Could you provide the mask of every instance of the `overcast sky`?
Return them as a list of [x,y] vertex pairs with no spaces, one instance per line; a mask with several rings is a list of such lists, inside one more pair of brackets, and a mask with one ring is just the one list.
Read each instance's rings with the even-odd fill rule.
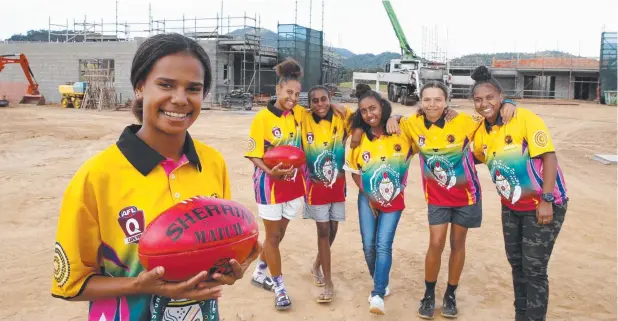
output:
[[[510,1],[470,0],[466,1],[448,0],[439,1],[423,0],[390,0],[412,48],[419,54],[428,50],[429,39],[437,40],[432,48],[437,47],[451,58],[470,53],[487,53],[511,51],[530,52],[545,50],[559,50],[584,56],[599,57],[601,31],[618,31],[617,0],[590,0],[569,4],[563,0],[526,0]],[[385,51],[399,52],[398,42],[381,0],[324,0],[324,28],[326,39],[332,45],[348,49],[355,53],[379,53]],[[19,0],[3,7],[0,22],[0,39],[5,39],[16,33],[25,33],[31,29],[47,29],[50,15],[52,24],[66,24],[67,19],[72,30],[74,20],[93,22],[113,23],[116,18],[116,0],[53,0]],[[312,2],[312,13],[311,26],[320,30],[322,26],[322,0],[223,0],[223,15],[241,16],[246,12],[248,16],[259,15],[263,27],[276,31],[277,23],[294,23],[296,2],[298,7],[297,23],[309,27],[310,6]],[[133,23],[147,23],[151,3],[153,20],[181,19],[183,15],[201,18],[215,17],[221,10],[222,0],[118,0],[118,21]],[[131,25],[131,30],[148,29],[146,25]],[[198,22],[198,26],[206,26],[207,22]],[[104,30],[113,30],[114,26],[106,26]],[[214,20],[207,25],[216,25]]]

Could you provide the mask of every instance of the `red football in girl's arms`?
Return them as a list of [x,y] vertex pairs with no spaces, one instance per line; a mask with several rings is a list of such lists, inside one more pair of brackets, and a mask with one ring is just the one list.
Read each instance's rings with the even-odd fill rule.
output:
[[146,270],[151,270],[156,267],[160,266],[164,267],[164,274],[162,278],[167,281],[183,281],[189,279],[202,271],[208,271],[210,276],[215,273],[227,274],[231,272],[230,259],[234,259],[242,264],[251,254],[258,239],[258,226],[253,214],[244,206],[234,201],[222,199],[197,196],[174,205],[152,220],[147,226],[140,238],[138,245],[138,252],[140,261]]
[[306,162],[306,158],[305,154],[303,150],[297,147],[288,145],[274,147],[265,152],[263,159],[264,164],[270,168],[274,168],[277,164],[282,163],[282,168],[285,169],[292,167],[296,168],[300,168]]

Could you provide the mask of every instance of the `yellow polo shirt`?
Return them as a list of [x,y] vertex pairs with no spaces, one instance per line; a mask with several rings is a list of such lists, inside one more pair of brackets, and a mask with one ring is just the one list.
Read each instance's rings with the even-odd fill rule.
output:
[[[555,150],[548,130],[543,120],[538,116],[526,108],[517,108],[516,115],[508,124],[504,124],[499,114],[493,127],[486,122],[476,133],[473,145],[474,154],[477,159],[487,165],[494,183],[504,205],[514,210],[521,211],[532,211],[536,209],[539,203],[543,188],[543,167],[541,155]],[[556,182],[553,193],[556,199],[555,203],[560,204],[567,200],[566,190],[566,183],[561,169],[558,165]]]
[[330,110],[325,117],[321,118],[307,109],[297,106],[294,110],[294,114],[301,126],[302,145],[307,159],[307,168],[305,174],[307,183],[305,197],[306,203],[310,205],[322,205],[337,202],[344,202],[346,185],[345,174],[343,167],[345,163],[345,148],[346,140],[350,133],[349,117],[353,114],[350,109],[346,107],[346,117],[341,117]]
[[[118,141],[84,163],[71,180],[64,194],[59,216],[54,255],[54,272],[52,280],[52,296],[67,299],[81,294],[92,275],[101,275],[112,277],[135,277],[144,270],[137,255],[138,242],[146,226],[162,212],[177,203],[198,195],[231,199],[229,178],[224,160],[218,151],[194,139],[187,133],[184,148],[184,158],[177,164],[170,165],[171,160],[167,160],[135,135],[141,126],[134,125],[126,127]],[[199,302],[184,300],[177,300],[147,295],[137,295],[90,302],[89,319],[124,320],[160,320],[164,313],[182,316],[201,315],[204,319],[218,317],[217,300]]]
[[[267,106],[256,114],[252,122],[249,134],[249,143],[246,149],[245,157],[250,158],[263,158],[265,152],[274,147],[279,146],[288,145],[302,148],[301,139],[301,126],[296,117],[293,111],[282,111],[274,106],[274,101],[270,101]],[[258,204],[278,204],[290,201],[305,195],[305,187],[304,166],[288,177],[279,180],[274,179],[260,168],[254,165],[253,183],[255,199]]]

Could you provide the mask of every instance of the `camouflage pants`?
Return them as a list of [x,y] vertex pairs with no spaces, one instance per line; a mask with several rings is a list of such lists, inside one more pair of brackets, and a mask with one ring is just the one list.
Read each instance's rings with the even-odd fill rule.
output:
[[553,218],[552,223],[545,225],[538,225],[535,211],[514,211],[502,205],[502,217],[503,233],[507,258],[512,268],[512,272],[514,292],[514,304],[517,321],[544,321],[547,312],[549,288],[547,268],[554,244],[563,224],[567,208],[566,204],[553,206]]

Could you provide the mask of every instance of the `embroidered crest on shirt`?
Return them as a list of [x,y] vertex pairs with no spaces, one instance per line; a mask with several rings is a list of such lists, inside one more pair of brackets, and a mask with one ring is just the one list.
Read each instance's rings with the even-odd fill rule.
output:
[[371,192],[378,203],[385,207],[391,206],[390,202],[396,198],[401,191],[400,182],[400,174],[387,164],[382,164],[373,174],[370,180]]
[[453,187],[456,183],[456,176],[453,167],[453,165],[446,157],[438,155],[434,155],[427,159],[427,164],[440,186],[445,187],[447,190]]
[[272,133],[276,138],[280,138],[282,137],[282,133],[281,129],[277,126],[276,126],[272,128]]
[[324,150],[316,159],[313,165],[317,176],[320,181],[324,183],[324,185],[330,188],[333,186],[337,179],[338,173],[338,168],[333,152],[329,150]]
[[507,165],[500,161],[494,161],[491,166],[490,171],[494,179],[495,185],[498,192],[503,198],[511,202],[511,204],[516,204],[521,197],[522,190],[519,181],[515,175],[515,171],[507,166]]

